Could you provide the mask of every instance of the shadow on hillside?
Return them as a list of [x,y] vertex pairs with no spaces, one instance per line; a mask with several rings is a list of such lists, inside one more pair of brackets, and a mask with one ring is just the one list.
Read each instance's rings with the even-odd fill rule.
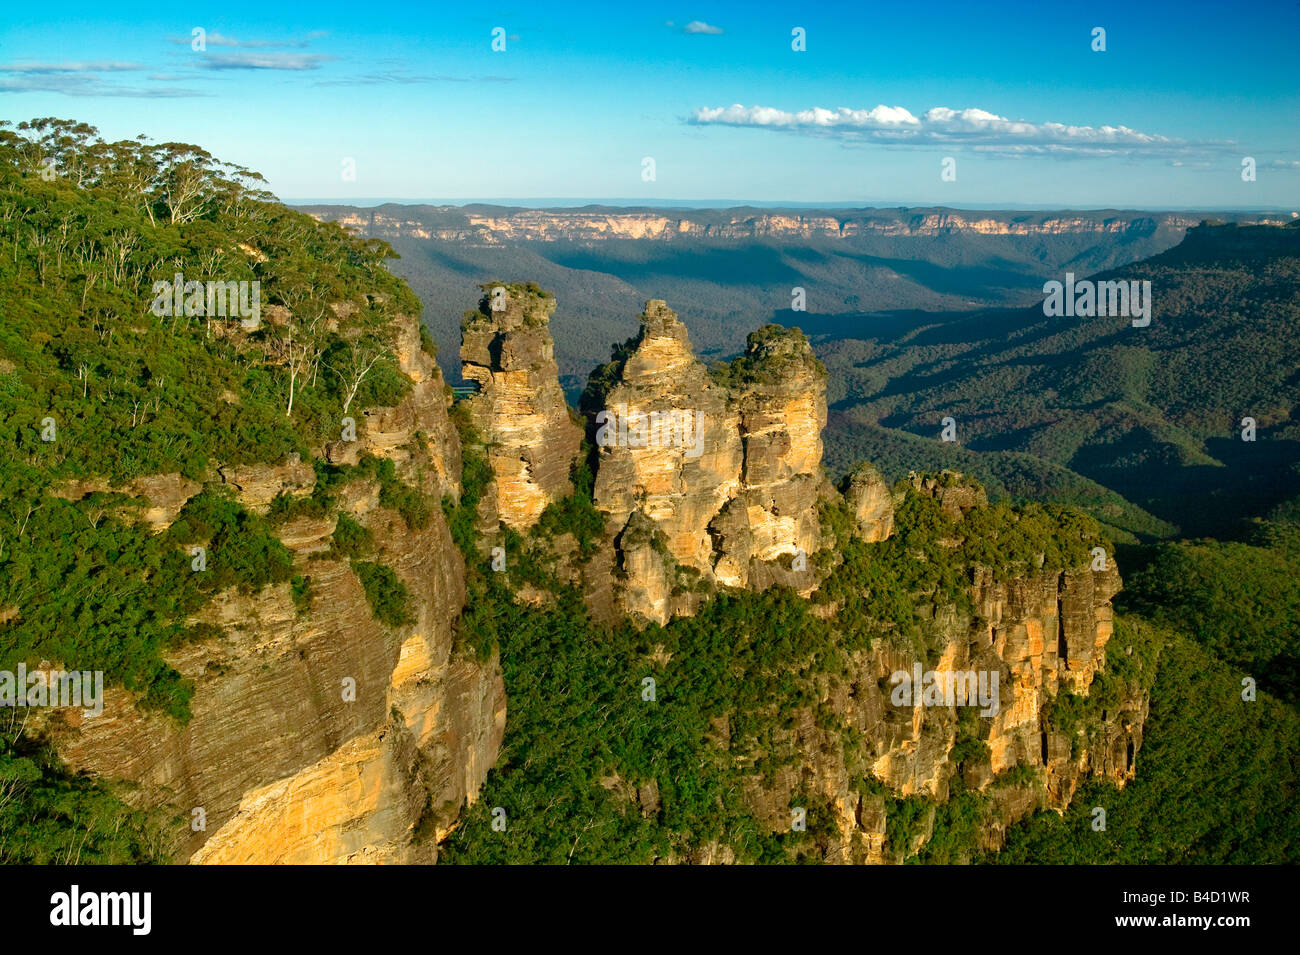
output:
[[[686,246],[648,247],[633,240],[624,243],[609,242],[600,253],[590,247],[548,248],[544,257],[565,268],[606,273],[634,285],[645,282],[666,279],[695,279],[717,285],[740,285],[766,287],[773,283],[801,279],[803,273],[790,265],[782,251],[774,247],[759,245],[731,248],[715,248]],[[638,258],[620,258],[619,253],[629,252]]]
[[1070,464],[1074,470],[1112,489],[1162,519],[1179,526],[1183,536],[1227,538],[1239,536],[1242,521],[1268,512],[1275,506],[1295,496],[1300,477],[1300,441],[1271,437],[1262,430],[1254,443],[1230,438],[1213,438],[1204,443],[1207,453],[1223,464],[1220,468],[1212,465],[1173,465],[1154,462],[1136,467],[1121,463],[1111,454],[1109,464],[1076,460]]
[[1041,289],[1042,281],[1041,275],[1014,268],[1013,264],[1004,259],[993,259],[994,265],[972,266],[945,266],[925,261],[883,257],[862,253],[840,252],[840,256],[870,266],[888,269],[936,292],[949,295],[978,298],[983,301],[996,301],[1003,296],[990,295],[991,290],[1011,292],[1014,301],[1023,296],[1027,297]]

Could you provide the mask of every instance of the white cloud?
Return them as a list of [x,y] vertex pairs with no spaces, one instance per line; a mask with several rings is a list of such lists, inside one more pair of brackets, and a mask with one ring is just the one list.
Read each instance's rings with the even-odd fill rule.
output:
[[692,124],[765,128],[899,146],[965,146],[977,151],[1011,154],[1110,155],[1135,152],[1172,153],[1222,147],[1228,143],[1192,143],[1119,125],[1090,126],[1013,120],[982,109],[932,108],[917,116],[904,107],[879,105],[872,109],[828,108],[815,107],[795,112],[760,106],[748,107],[738,104],[727,107],[703,107],[695,109],[689,120]]
[[270,53],[243,53],[245,54],[204,55],[198,62],[202,68],[210,70],[275,70],[298,71],[318,69],[321,63],[333,60],[335,57],[312,54]]
[[[147,68],[140,64],[120,61],[68,61],[56,63],[20,61],[15,63],[0,64],[0,92],[13,93],[57,93],[72,96],[126,97],[149,98],[191,97],[205,95],[194,90],[175,87],[141,87],[125,85],[100,75],[141,71]],[[151,74],[149,79],[170,82],[177,78]]]
[[79,61],[56,63],[21,62],[0,65],[0,72],[17,73],[30,75],[41,74],[65,74],[134,71],[144,70],[144,66],[135,63],[115,61]]
[[697,20],[687,23],[683,28],[683,32],[687,34],[698,35],[720,35],[724,32],[722,28],[714,26],[702,21]]
[[138,87],[124,86],[109,82],[95,74],[67,73],[48,74],[7,77],[0,76],[0,92],[11,93],[56,93],[73,96],[148,98],[171,98],[194,97],[207,95],[197,91],[175,87]]
[[[242,40],[216,32],[205,33],[204,40],[206,46],[217,47],[250,48],[285,47],[305,48],[309,46],[312,40],[322,38],[328,34],[324,31],[313,31],[300,38],[281,40]],[[170,42],[180,45],[191,46],[194,36],[172,37]]]

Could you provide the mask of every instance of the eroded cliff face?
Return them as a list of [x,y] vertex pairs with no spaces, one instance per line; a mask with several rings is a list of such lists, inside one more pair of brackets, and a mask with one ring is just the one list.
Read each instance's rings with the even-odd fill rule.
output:
[[807,593],[816,585],[807,558],[821,546],[817,503],[828,490],[821,468],[821,431],[826,421],[825,374],[802,335],[772,325],[751,337],[746,354],[715,376],[694,355],[686,328],[665,302],[651,300],[641,318],[641,330],[624,359],[605,369],[610,378],[594,420],[598,455],[594,494],[596,508],[605,516],[620,582],[617,597],[623,613],[661,623],[676,614],[691,613],[703,594],[717,586],[761,589],[779,581]]
[[743,457],[739,491],[712,526],[720,555],[713,568],[720,585],[760,589],[778,582],[808,595],[817,584],[807,559],[822,546],[819,507],[822,498],[833,493],[823,474],[821,433],[827,422],[826,372],[801,334],[772,325],[749,336],[746,352],[728,368],[733,401],[739,410]]
[[[290,583],[218,596],[195,620],[217,628],[222,636],[176,648],[167,660],[195,684],[191,719],[184,727],[138,710],[126,690],[108,689],[103,717],[86,721],[65,710],[49,728],[69,765],[135,784],[141,803],[169,806],[186,822],[202,817],[203,828],[187,828],[177,855],[197,863],[430,862],[495,763],[505,729],[506,703],[499,667],[454,652],[453,626],[465,602],[465,568],[438,506],[419,525],[381,501],[382,480],[363,470],[334,490],[335,506],[324,515],[295,518],[275,528],[310,587],[306,605]],[[881,642],[850,654],[845,670],[820,674],[817,703],[800,709],[780,742],[795,755],[772,772],[748,776],[744,795],[763,824],[787,831],[795,801],[817,798],[829,807],[844,838],[823,848],[829,862],[899,862],[929,839],[926,825],[899,846],[886,837],[896,798],[948,799],[955,780],[992,798],[980,834],[987,848],[1000,847],[1007,827],[1038,807],[1063,808],[1086,778],[1103,776],[1121,784],[1132,777],[1148,704],[1135,687],[1093,722],[1069,733],[1052,728],[1051,708],[1063,692],[1088,695],[1109,651],[1119,577],[1112,562],[1103,566],[1040,567],[1011,576],[971,567],[968,611],[942,600],[920,604],[926,653]],[[593,500],[606,528],[595,553],[579,563],[571,534],[550,543],[570,582],[582,583],[593,605],[645,622],[693,613],[716,589],[788,586],[810,596],[824,579],[815,557],[835,542],[820,520],[821,506],[841,501],[823,475],[821,431],[826,422],[825,373],[801,334],[771,325],[751,335],[743,356],[710,372],[694,355],[686,328],[664,301],[650,301],[638,336],[597,376],[599,404],[588,425],[597,448]],[[568,476],[581,438],[560,393],[548,326],[555,300],[531,286],[507,286],[503,306],[467,316],[460,355],[480,391],[466,402],[492,468],[479,516],[521,531],[531,528],[547,505],[573,492]],[[357,442],[333,442],[319,453],[335,464],[355,463],[366,453],[392,461],[398,478],[432,498],[460,494],[461,449],[437,367],[420,346],[418,326],[407,321],[395,330],[395,354],[413,389],[401,404],[360,414]],[[371,532],[378,562],[392,569],[412,598],[409,622],[388,626],[377,619],[352,561],[331,549],[342,513]],[[248,509],[266,514],[277,497],[303,498],[316,486],[315,469],[294,457],[262,465],[217,468],[206,480],[226,485]],[[997,675],[996,711],[982,715],[948,703],[894,698],[893,676],[918,666],[938,677],[972,671]],[[870,546],[890,539],[899,497],[870,465],[862,465],[842,485],[849,532]],[[130,512],[157,532],[166,528],[203,483],[162,474],[119,489],[145,505]],[[912,478],[910,492],[927,496],[956,521],[989,504],[980,488],[948,476]],[[700,846],[692,861],[730,862],[731,847]],[[636,802],[646,811],[657,804],[657,787],[637,781]],[[105,488],[89,480],[60,491],[72,498]],[[713,728],[721,746],[730,747],[726,719]],[[822,601],[813,612],[833,620],[838,607]],[[518,595],[531,604],[548,599],[540,592]]]
[[331,219],[362,234],[383,238],[421,238],[487,246],[520,241],[564,241],[590,243],[623,240],[670,242],[686,239],[730,240],[797,239],[850,240],[858,236],[915,237],[967,234],[1010,236],[1110,234],[1137,238],[1161,231],[1176,235],[1200,222],[1199,216],[1172,214],[1049,215],[981,214],[942,209],[922,210],[903,209],[801,214],[777,211],[715,210],[687,213],[640,209],[618,210],[501,210],[495,213],[464,210],[456,207],[427,207],[414,215],[393,210],[354,210],[334,207],[312,212],[317,218]]
[[582,439],[582,429],[571,420],[560,383],[548,321],[557,304],[552,296],[524,285],[484,286],[485,296],[478,311],[469,313],[462,324],[461,358],[464,378],[477,383],[480,392],[468,401],[471,418],[486,448],[493,479],[482,500],[486,522],[494,526],[497,520],[520,532],[534,525],[548,504],[571,493],[570,471]]
[[888,539],[893,530],[894,508],[891,491],[884,479],[871,463],[863,462],[856,467],[843,486],[844,495],[853,512],[855,524],[855,533],[866,542],[873,543]]
[[[935,606],[926,625],[927,643],[939,647],[937,660],[919,661],[915,653],[883,646],[852,654],[847,675],[826,681],[819,707],[805,708],[787,739],[799,756],[769,779],[753,776],[746,792],[759,817],[776,832],[789,827],[791,805],[810,798],[825,800],[836,819],[844,840],[824,846],[827,861],[876,864],[900,861],[923,846],[931,833],[924,827],[909,845],[889,845],[885,833],[894,798],[921,795],[945,802],[958,775],[966,788],[990,795],[990,809],[979,825],[983,848],[1000,849],[1009,826],[1038,808],[1064,809],[1085,779],[1102,776],[1121,786],[1133,777],[1135,756],[1141,745],[1148,700],[1137,687],[1125,687],[1119,705],[1072,735],[1051,730],[1046,710],[1065,688],[1086,697],[1112,635],[1111,597],[1120,589],[1120,579],[1112,564],[1107,570],[1049,569],[1004,580],[982,571],[969,587],[975,613],[960,613],[950,606]],[[895,699],[896,672],[913,673],[918,666],[938,680],[962,673],[997,674],[996,706],[969,708],[922,697]],[[986,747],[982,753],[962,752],[973,740]]]
[[[329,516],[300,518],[276,528],[309,592],[305,608],[286,582],[253,593],[221,592],[195,620],[219,628],[221,636],[175,649],[167,661],[195,684],[191,718],[184,726],[139,710],[129,692],[107,688],[103,716],[84,721],[77,710],[50,727],[60,753],[71,766],[134,784],[141,803],[168,806],[187,825],[176,855],[197,862],[313,863],[426,861],[434,856],[437,835],[452,825],[462,804],[472,799],[495,759],[504,730],[505,696],[497,661],[481,664],[454,653],[452,626],[464,603],[464,566],[434,497],[425,522],[415,527],[391,507],[381,506],[379,480],[357,476],[342,486]],[[445,392],[438,368],[422,350],[416,321],[406,318],[395,331],[396,359],[414,386],[399,406],[367,410],[355,441],[321,450],[335,461],[354,461],[364,452],[393,461],[398,477],[429,495],[459,492],[460,443],[447,417]],[[377,551],[372,558],[391,569],[410,594],[408,622],[394,627],[378,621],[351,561],[332,555],[331,536],[342,513],[370,531]],[[249,510],[264,511],[276,496],[302,497],[316,484],[312,468],[294,459],[266,465],[218,469],[212,480],[226,483]],[[144,512],[154,529],[166,528],[197,483],[162,479],[138,487],[148,506]]]
[[622,610],[663,623],[672,613],[689,612],[697,596],[682,587],[693,579],[711,578],[715,556],[708,525],[739,490],[743,454],[739,429],[740,417],[726,390],[712,381],[704,365],[694,356],[686,328],[664,301],[648,302],[637,341],[604,397],[603,415],[597,414],[595,440],[599,448],[594,493],[597,508],[606,516],[608,531],[618,556],[618,568],[624,580]]

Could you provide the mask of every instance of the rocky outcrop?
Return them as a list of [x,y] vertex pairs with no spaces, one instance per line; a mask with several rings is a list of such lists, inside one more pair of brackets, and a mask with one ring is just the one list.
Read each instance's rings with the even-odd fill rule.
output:
[[392,331],[393,355],[399,369],[411,383],[410,393],[397,406],[368,408],[353,419],[356,426],[356,439],[342,439],[325,445],[323,456],[332,464],[355,465],[363,453],[392,460],[397,474],[405,481],[432,495],[459,495],[462,463],[459,437],[448,415],[448,400],[444,378],[433,356],[423,349],[418,323],[410,320],[397,321]]
[[[177,854],[196,863],[428,862],[484,780],[502,744],[506,705],[499,666],[454,653],[452,627],[465,602],[465,568],[439,507],[420,524],[381,503],[380,480],[364,470],[331,491],[332,506],[279,524],[276,533],[293,554],[298,582],[220,596],[194,618],[222,635],[169,650],[166,660],[194,684],[191,719],[184,726],[137,709],[129,692],[109,688],[103,716],[85,721],[77,711],[60,711],[47,726],[68,765],[134,784],[138,799],[190,821]],[[817,698],[779,731],[796,757],[748,778],[743,793],[760,820],[774,831],[789,828],[791,800],[813,796],[828,805],[844,838],[821,848],[831,862],[898,862],[925,843],[934,824],[933,806],[901,846],[889,843],[894,797],[947,798],[955,780],[989,796],[980,839],[996,849],[1010,824],[1039,807],[1063,808],[1087,778],[1131,779],[1147,705],[1135,687],[1089,725],[1062,730],[1051,718],[1052,701],[1065,691],[1087,696],[1106,657],[1120,577],[1110,562],[1105,568],[1040,566],[1012,575],[970,567],[968,603],[919,598],[924,651],[883,638],[847,654],[847,666],[818,674]],[[581,583],[592,607],[657,623],[695,611],[714,589],[788,586],[808,595],[820,582],[812,557],[824,548],[821,507],[847,505],[854,535],[871,544],[891,537],[896,500],[878,472],[864,464],[845,480],[842,503],[823,476],[821,432],[826,422],[825,373],[799,330],[768,326],[750,335],[744,355],[709,371],[695,356],[685,327],[663,301],[647,302],[639,335],[593,376],[588,409],[597,456],[593,502],[606,523],[603,541],[579,562],[572,534],[548,541],[566,582]],[[568,476],[581,439],[560,393],[548,325],[555,300],[534,287],[511,285],[494,311],[491,293],[465,323],[461,353],[467,378],[480,386],[467,405],[492,467],[480,513],[521,532],[534,525],[547,504],[572,492]],[[460,494],[461,450],[440,374],[411,321],[394,328],[396,363],[413,384],[402,403],[361,412],[356,436],[320,450],[334,463],[356,463],[364,453],[391,460],[397,477],[431,497]],[[409,621],[394,626],[377,620],[355,566],[330,546],[341,513],[371,532],[377,562],[391,569],[410,595]],[[995,706],[975,719],[953,703],[893,698],[894,675],[918,667],[935,674],[996,673]],[[315,469],[292,455],[281,462],[214,469],[248,509],[266,514],[277,496],[311,494]],[[61,490],[70,497],[109,489],[146,501],[145,519],[161,530],[202,486],[173,474],[114,489],[87,481]],[[952,472],[910,479],[910,492],[930,497],[955,521],[989,505],[982,489]],[[612,781],[644,815],[659,811],[655,780]],[[694,862],[733,862],[734,848],[711,842],[687,853]],[[534,586],[519,599],[540,605],[549,596]],[[715,734],[727,747],[728,719],[720,717]],[[833,620],[836,605],[821,603],[818,614]]]
[[202,483],[175,473],[144,476],[134,479],[119,487],[102,478],[63,481],[51,490],[50,495],[71,501],[79,501],[91,494],[102,493],[125,496],[131,503],[114,508],[115,517],[125,522],[144,521],[154,533],[165,530],[173,523],[187,502],[202,490]]
[[[724,374],[739,412],[743,459],[739,491],[713,529],[719,556],[713,568],[720,585],[761,589],[772,583],[781,583],[808,594],[816,584],[806,560],[821,547],[819,501],[829,490],[821,466],[823,448],[821,434],[828,420],[825,393],[826,373],[801,332],[770,325],[748,336],[746,352],[726,369]],[[789,568],[780,559],[789,558]]]
[[820,546],[819,501],[827,489],[821,466],[821,431],[826,422],[825,373],[801,333],[770,325],[751,336],[745,355],[712,375],[694,355],[685,326],[665,303],[654,299],[646,304],[639,335],[626,346],[626,356],[597,373],[604,386],[591,410],[598,456],[594,495],[596,507],[605,515],[620,574],[622,611],[658,623],[677,613],[690,613],[702,591],[716,586],[759,589],[781,582],[807,593],[816,585],[807,560]]
[[[640,332],[593,374],[583,402],[597,454],[593,503],[606,521],[605,541],[585,565],[587,603],[600,618],[622,615],[659,623],[693,611],[717,588],[762,588],[779,583],[808,594],[820,583],[808,560],[823,547],[820,505],[846,506],[853,535],[870,544],[886,541],[893,531],[895,505],[907,492],[932,498],[955,523],[989,504],[984,490],[955,472],[909,476],[909,487],[893,493],[876,469],[864,463],[844,481],[842,502],[823,478],[821,431],[826,421],[825,374],[802,333],[770,325],[750,335],[744,355],[709,371],[694,355],[686,328],[666,303],[652,299],[643,312]],[[921,796],[943,802],[959,773],[964,786],[990,795],[980,836],[988,847],[999,846],[1007,827],[1036,807],[1065,807],[1083,780],[1102,775],[1121,784],[1131,777],[1145,717],[1145,701],[1136,689],[1075,738],[1061,735],[1047,718],[1052,700],[1065,691],[1087,695],[1112,635],[1111,599],[1120,586],[1113,563],[1107,569],[1034,567],[1011,577],[971,567],[968,612],[949,600],[918,595],[927,660],[917,660],[917,648],[877,640],[872,648],[851,652],[846,673],[826,675],[819,704],[807,707],[787,730],[798,758],[749,781],[745,794],[760,819],[774,830],[787,829],[796,792],[825,799],[847,840],[823,849],[832,861],[897,862],[925,843],[933,826],[933,809],[905,846],[888,844],[889,797]],[[941,680],[962,673],[984,674],[993,705],[973,720],[954,702],[893,698],[893,676],[918,665]],[[691,858],[724,862],[728,853],[704,845]],[[835,605],[817,604],[822,616],[835,619]],[[466,356],[485,350],[467,339]],[[716,734],[729,747],[724,718]]]
[[534,525],[548,504],[571,493],[570,471],[582,439],[581,429],[572,422],[559,381],[549,323],[556,299],[533,286],[514,284],[497,286],[486,285],[479,310],[468,314],[462,324],[461,358],[464,378],[478,384],[479,392],[468,401],[472,421],[485,445],[494,480],[483,499],[492,525],[495,518],[518,532]]
[[302,461],[300,455],[295,453],[287,456],[286,460],[274,465],[257,464],[253,465],[223,466],[217,469],[220,480],[231,487],[241,504],[255,513],[266,514],[272,501],[281,494],[300,496],[310,493],[316,479],[315,472],[309,463]]
[[[428,862],[462,806],[473,798],[497,755],[504,731],[505,697],[497,661],[478,662],[453,652],[453,623],[464,603],[464,565],[436,502],[420,527],[380,502],[379,481],[359,476],[334,491],[336,504],[327,517],[303,517],[279,528],[307,597],[286,582],[252,594],[222,592],[193,620],[219,629],[221,636],[169,650],[166,660],[194,684],[190,719],[184,725],[137,708],[130,692],[107,688],[103,716],[83,720],[79,711],[56,711],[51,736],[69,766],[133,784],[142,803],[167,806],[186,823],[177,855],[195,862]],[[393,460],[399,477],[430,495],[459,491],[460,448],[447,414],[443,381],[430,356],[421,350],[417,323],[408,318],[396,332],[395,358],[413,386],[399,406],[368,410],[351,454],[367,453]],[[409,595],[407,623],[392,626],[377,619],[354,565],[328,548],[340,512],[369,530],[375,543],[371,559],[392,570]],[[312,469],[293,459],[277,464],[220,469],[219,473],[246,506],[263,510],[278,493],[309,493],[315,481]]]
[[[596,507],[605,515],[611,541],[625,542],[618,550],[621,574],[628,582],[623,589],[624,612],[660,622],[694,605],[689,594],[671,592],[678,567],[687,568],[699,577],[711,578],[716,557],[708,526],[739,490],[743,458],[739,412],[726,389],[715,383],[694,355],[686,328],[665,302],[647,302],[639,336],[617,370],[594,420],[598,456],[594,492]],[[655,554],[651,537],[662,539],[662,554]]]
[[[1148,703],[1136,687],[1127,687],[1119,706],[1072,736],[1052,731],[1046,715],[1050,702],[1066,688],[1086,695],[1112,634],[1110,600],[1120,587],[1113,565],[1107,571],[1045,569],[1028,576],[1000,579],[989,573],[979,573],[969,589],[975,612],[961,615],[948,606],[937,606],[926,626],[926,644],[939,647],[937,661],[921,662],[921,668],[939,675],[969,672],[998,674],[996,713],[968,712],[965,725],[958,705],[926,703],[920,698],[895,704],[893,674],[912,671],[919,662],[913,653],[884,645],[852,654],[848,675],[826,686],[822,709],[835,717],[819,720],[813,707],[805,710],[789,732],[800,757],[776,772],[773,782],[754,778],[747,795],[759,816],[774,830],[788,828],[790,807],[797,791],[825,799],[846,838],[826,852],[831,861],[869,863],[900,861],[929,839],[923,826],[915,844],[904,847],[886,844],[886,800],[857,783],[863,774],[892,796],[923,795],[943,803],[959,771],[964,785],[992,797],[981,831],[985,848],[998,849],[1008,826],[1037,808],[1064,809],[1085,779],[1104,776],[1121,786],[1134,776],[1134,757],[1140,747]],[[955,747],[965,737],[982,743],[984,755],[957,757]],[[1071,647],[1083,652],[1087,662],[1069,657]],[[846,731],[855,743],[843,746]]]
[[971,510],[988,505],[987,494],[983,487],[964,479],[960,473],[945,469],[938,476],[918,474],[910,471],[908,480],[914,490],[936,500],[940,505],[953,519],[958,520]]
[[887,540],[893,531],[894,509],[891,492],[884,479],[870,463],[864,462],[857,466],[845,481],[843,492],[854,516],[856,536],[869,543]]

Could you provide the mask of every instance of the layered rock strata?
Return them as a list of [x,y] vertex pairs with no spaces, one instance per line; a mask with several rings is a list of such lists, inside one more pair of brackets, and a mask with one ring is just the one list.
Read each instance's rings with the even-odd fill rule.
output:
[[555,298],[530,285],[483,285],[485,294],[478,311],[468,313],[462,325],[461,359],[464,378],[477,384],[479,392],[468,401],[472,421],[485,445],[493,477],[483,504],[490,525],[495,519],[520,532],[534,525],[548,504],[571,492],[570,471],[582,439],[582,429],[571,420],[559,379],[549,321],[556,306]]
[[[132,784],[141,803],[165,807],[182,820],[184,836],[174,853],[193,862],[300,863],[429,861],[436,851],[436,837],[453,825],[460,808],[474,796],[496,758],[505,727],[505,691],[496,659],[481,664],[453,653],[453,624],[464,603],[464,564],[435,502],[423,527],[410,527],[398,512],[380,505],[379,481],[359,477],[342,486],[330,515],[297,519],[276,529],[294,557],[294,572],[310,585],[305,609],[287,582],[250,594],[231,591],[217,596],[194,621],[216,626],[222,636],[170,650],[166,660],[194,684],[190,720],[183,725],[137,708],[133,695],[120,688],[107,688],[103,716],[82,720],[79,710],[60,711],[48,729],[69,766]],[[331,458],[346,462],[366,453],[391,459],[400,478],[430,495],[459,492],[460,446],[448,417],[442,374],[421,347],[418,324],[405,318],[395,330],[395,359],[413,387],[399,406],[367,410],[355,440],[330,447]],[[391,569],[410,595],[408,623],[393,627],[377,620],[351,561],[331,556],[330,542],[339,514],[346,514],[374,536],[375,560]],[[294,460],[217,471],[247,508],[262,511],[278,495],[310,494],[316,476],[302,461]],[[163,530],[196,487],[178,478],[139,484],[151,525]]]
[[686,327],[662,300],[647,302],[638,337],[627,345],[626,357],[601,371],[606,384],[594,420],[598,457],[594,496],[596,507],[605,515],[621,578],[621,610],[642,619],[663,622],[676,613],[690,613],[702,590],[716,586],[759,589],[779,581],[807,593],[816,585],[807,560],[820,546],[818,504],[828,489],[821,468],[821,431],[826,422],[825,373],[801,333],[770,326],[751,336],[745,356],[712,374],[694,355]]

